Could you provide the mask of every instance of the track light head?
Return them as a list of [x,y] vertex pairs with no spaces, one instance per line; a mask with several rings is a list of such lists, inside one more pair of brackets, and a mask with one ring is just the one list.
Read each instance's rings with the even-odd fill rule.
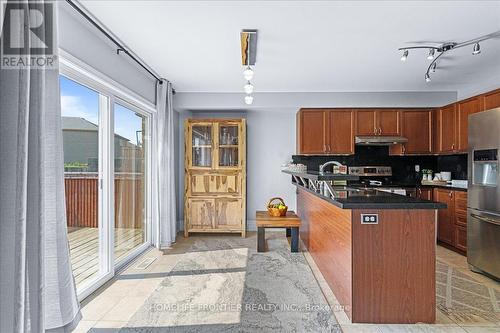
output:
[[435,73],[437,65],[437,61],[436,63],[435,61],[431,68],[431,70],[434,74]]
[[254,90],[254,86],[252,85],[250,81],[247,81],[247,84],[244,85],[244,92],[247,94],[252,94]]
[[425,80],[427,83],[432,81],[431,80],[429,73],[426,73],[425,76]]
[[401,58],[401,61],[404,62],[406,61],[408,56],[409,52],[408,50],[404,50],[403,54]]
[[472,54],[475,55],[480,54],[481,52],[480,48],[480,44],[479,43],[475,43],[474,45]]
[[429,53],[427,57],[428,60],[432,60],[434,59],[434,55],[435,51],[432,47],[430,50],[429,48]]

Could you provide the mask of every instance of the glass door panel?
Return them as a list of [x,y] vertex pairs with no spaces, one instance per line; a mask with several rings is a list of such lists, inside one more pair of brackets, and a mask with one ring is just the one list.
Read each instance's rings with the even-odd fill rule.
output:
[[146,241],[146,159],[148,130],[146,117],[119,104],[114,104],[114,201],[115,216],[114,227],[114,251],[115,263],[121,260]]
[[100,192],[98,186],[99,178],[100,155],[99,138],[100,134],[99,117],[99,93],[68,78],[60,76],[61,105],[64,160],[64,173],[67,227],[72,268],[77,289],[81,290],[94,282],[100,277],[107,273],[100,250],[102,244],[99,208]]
[[192,167],[212,167],[212,125],[192,125]]
[[239,164],[239,129],[238,125],[222,125],[222,123],[219,127],[219,136],[218,140],[219,146],[219,160],[218,162],[220,167],[237,167]]

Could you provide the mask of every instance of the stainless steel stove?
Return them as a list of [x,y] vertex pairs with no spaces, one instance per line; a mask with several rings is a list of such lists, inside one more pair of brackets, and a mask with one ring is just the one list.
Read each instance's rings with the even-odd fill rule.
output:
[[373,189],[379,191],[387,192],[402,195],[407,195],[409,194],[406,188],[397,185],[392,183],[390,179],[392,175],[392,168],[389,166],[353,166],[348,169],[349,174],[356,175],[360,177],[360,179],[357,184],[352,184],[354,185]]

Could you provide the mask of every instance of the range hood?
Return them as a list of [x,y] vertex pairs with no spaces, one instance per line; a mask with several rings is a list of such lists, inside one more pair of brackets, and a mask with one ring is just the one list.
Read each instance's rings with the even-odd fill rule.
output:
[[387,146],[405,143],[409,141],[406,137],[398,136],[356,136],[355,139],[355,144],[357,145],[380,146]]

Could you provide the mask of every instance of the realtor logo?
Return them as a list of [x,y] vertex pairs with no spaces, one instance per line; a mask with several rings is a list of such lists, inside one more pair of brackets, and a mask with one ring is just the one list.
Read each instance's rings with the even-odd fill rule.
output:
[[54,3],[48,2],[32,2],[24,3],[12,1],[5,4],[5,14],[2,26],[0,47],[1,57],[1,65],[2,69],[36,68],[45,68],[53,66],[55,58],[54,51],[54,45],[55,35],[54,26],[55,12]]

